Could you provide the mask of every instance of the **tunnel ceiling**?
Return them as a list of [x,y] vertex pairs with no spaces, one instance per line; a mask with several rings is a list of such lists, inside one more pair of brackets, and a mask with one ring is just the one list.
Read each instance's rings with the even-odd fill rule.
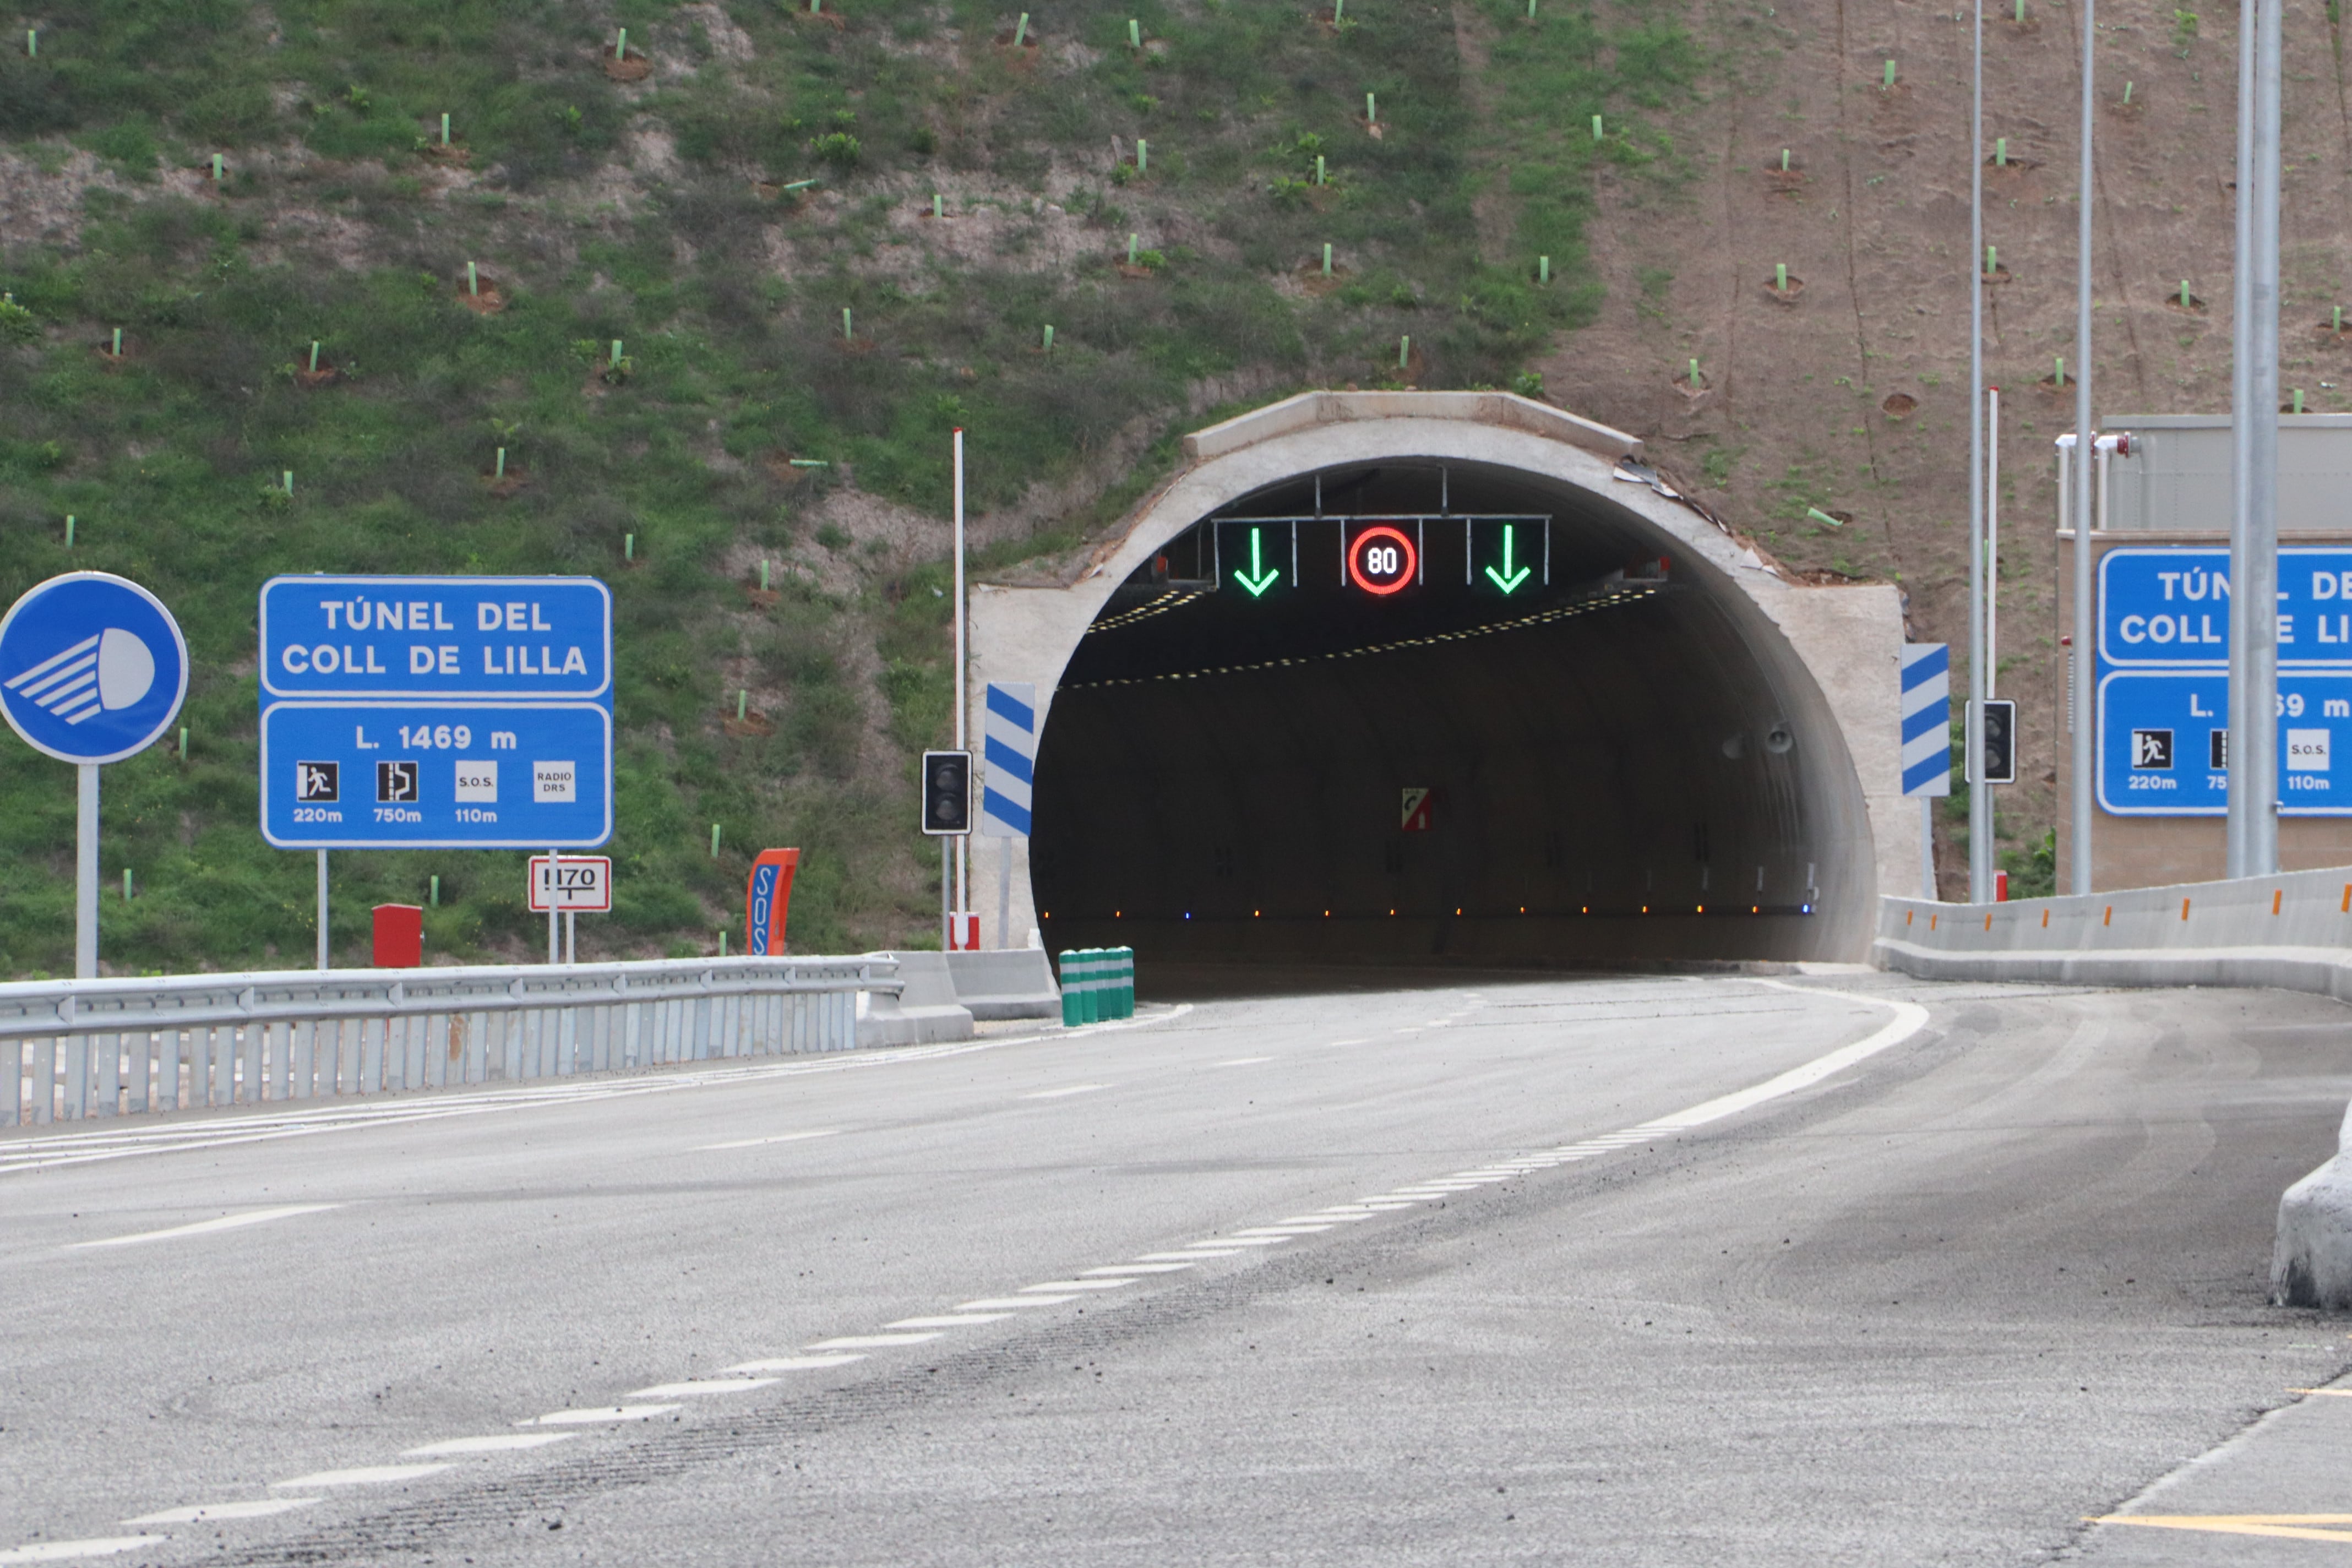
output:
[[[1798,947],[1822,875],[1803,787],[1805,738],[1784,697],[1788,672],[1753,646],[1725,591],[1673,561],[1665,535],[1601,496],[1531,475],[1411,462],[1324,472],[1287,483],[1248,497],[1181,533],[1115,591],[1065,669],[1039,748],[1032,877],[1053,942],[1149,939],[1160,952],[1492,956],[1764,955]],[[1387,595],[1343,579],[1343,546],[1384,522],[1414,543],[1418,570]],[[1406,821],[1406,790],[1431,791],[1425,828]]]

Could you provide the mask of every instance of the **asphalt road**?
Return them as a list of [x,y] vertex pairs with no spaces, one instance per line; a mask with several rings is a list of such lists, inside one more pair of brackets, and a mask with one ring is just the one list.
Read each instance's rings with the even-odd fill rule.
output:
[[[2122,1528],[2088,1526],[2348,1363],[2347,1325],[2262,1304],[2276,1194],[2330,1152],[2347,1091],[2344,1009],[2283,994],[1939,987],[1858,973],[1802,980],[1479,978],[1157,1009],[1132,1026],[721,1072],[331,1108],[339,1124],[224,1113],[176,1120],[167,1139],[37,1134],[0,1142],[0,1563],[121,1541],[120,1563],[2024,1563],[2095,1548]],[[2164,1562],[2242,1562],[2241,1537],[2172,1532]]]

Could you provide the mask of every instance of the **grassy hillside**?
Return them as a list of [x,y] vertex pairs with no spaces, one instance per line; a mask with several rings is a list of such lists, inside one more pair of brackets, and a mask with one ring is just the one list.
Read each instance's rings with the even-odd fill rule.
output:
[[[151,584],[178,613],[194,652],[188,737],[107,771],[103,950],[115,971],[298,960],[311,944],[310,858],[268,849],[256,832],[254,598],[279,571],[591,573],[615,589],[619,675],[616,912],[582,929],[591,952],[707,952],[735,916],[747,856],[770,843],[804,847],[793,933],[803,951],[929,941],[936,864],[912,829],[911,759],[943,726],[949,430],[965,426],[984,563],[1057,559],[1170,468],[1173,436],[1215,407],[1319,383],[1538,386],[1528,364],[1601,304],[1582,233],[1603,186],[1667,200],[1690,172],[1671,130],[1712,68],[1676,5],[1496,1],[1357,0],[1342,16],[1243,1],[1062,3],[1029,17],[973,4],[496,0],[90,0],[19,22],[0,74],[0,597],[63,569],[106,568]],[[0,741],[0,973],[58,971],[70,962],[70,772]],[[427,950],[467,957],[520,951],[530,940],[515,854],[338,854],[336,947],[362,947],[368,905],[443,889]]]

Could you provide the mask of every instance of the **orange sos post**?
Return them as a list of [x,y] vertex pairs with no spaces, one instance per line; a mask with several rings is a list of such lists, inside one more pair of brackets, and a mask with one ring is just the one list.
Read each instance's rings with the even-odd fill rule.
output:
[[787,918],[793,881],[801,855],[799,848],[774,848],[763,850],[753,861],[747,881],[747,919],[745,952],[750,956],[780,956],[784,952]]
[[1417,547],[1410,535],[1390,523],[1369,526],[1354,535],[1348,544],[1346,562],[1349,580],[1363,592],[1378,596],[1392,595],[1415,580],[1419,568]]

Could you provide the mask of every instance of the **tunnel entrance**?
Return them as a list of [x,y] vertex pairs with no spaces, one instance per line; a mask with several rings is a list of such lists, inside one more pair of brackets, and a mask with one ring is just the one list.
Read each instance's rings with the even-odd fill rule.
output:
[[1727,595],[1635,515],[1579,488],[1486,465],[1391,459],[1338,467],[1266,485],[1186,527],[1124,577],[1078,642],[1058,684],[1037,757],[1030,874],[1051,947],[1126,943],[1167,958],[1551,961],[1809,956],[1825,885],[1846,891],[1852,856],[1812,796],[1809,751],[1843,749],[1803,722],[1781,661],[1760,654]]
[[1031,837],[980,841],[971,869],[992,944],[1134,945],[1140,961],[1633,964],[1675,959],[1864,959],[1880,886],[1907,893],[1920,876],[1919,808],[1900,795],[1898,680],[1903,613],[1894,586],[1800,579],[1679,494],[1631,436],[1507,394],[1325,391],[1303,393],[1186,436],[1183,460],[1120,525],[1072,555],[973,588],[969,701],[1001,682],[1036,738],[1034,769],[991,736],[989,761],[1034,808]]

